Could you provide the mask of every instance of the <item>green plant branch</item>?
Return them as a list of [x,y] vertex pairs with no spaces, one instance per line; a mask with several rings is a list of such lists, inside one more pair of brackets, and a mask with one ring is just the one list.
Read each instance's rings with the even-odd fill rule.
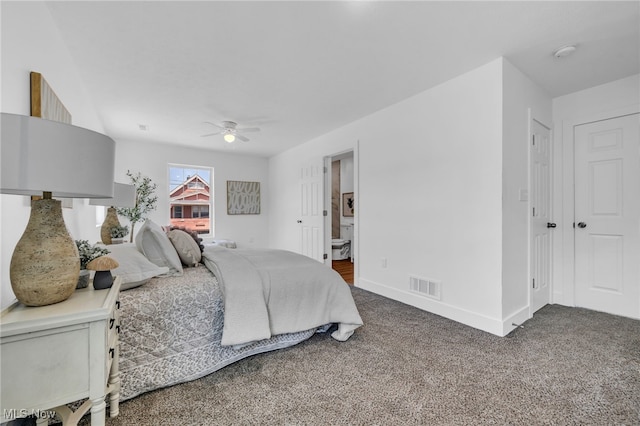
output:
[[136,189],[136,203],[134,207],[130,208],[117,208],[117,213],[122,216],[127,218],[131,223],[130,243],[133,241],[134,231],[136,223],[144,221],[148,217],[148,213],[155,210],[158,198],[155,194],[157,186],[149,177],[143,176],[140,172],[134,173],[128,170],[126,174]]

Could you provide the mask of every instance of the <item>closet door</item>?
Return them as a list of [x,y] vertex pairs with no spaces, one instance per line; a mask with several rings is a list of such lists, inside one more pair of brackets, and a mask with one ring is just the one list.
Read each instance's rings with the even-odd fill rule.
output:
[[640,319],[640,114],[634,114],[576,126],[574,135],[575,151],[575,274],[576,305],[592,309]]

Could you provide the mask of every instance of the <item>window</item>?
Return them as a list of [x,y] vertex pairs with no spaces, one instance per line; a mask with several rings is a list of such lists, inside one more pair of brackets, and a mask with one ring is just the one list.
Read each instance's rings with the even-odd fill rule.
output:
[[209,216],[209,207],[207,204],[206,206],[202,205],[200,206],[193,206],[192,209],[192,218],[208,218]]
[[183,217],[182,212],[182,206],[178,205],[174,206],[173,207],[171,218],[181,218]]
[[212,186],[213,172],[211,168],[197,166],[169,164],[168,168],[169,174],[170,221],[172,226],[183,227],[201,234],[213,235],[213,229],[212,216],[214,195]]

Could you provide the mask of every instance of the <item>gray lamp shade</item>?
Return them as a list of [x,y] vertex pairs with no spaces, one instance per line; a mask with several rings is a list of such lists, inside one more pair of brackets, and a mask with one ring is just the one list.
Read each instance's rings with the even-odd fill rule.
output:
[[41,195],[45,192],[51,192],[53,197],[72,198],[109,198],[113,196],[113,187],[115,152],[115,142],[108,136],[86,129],[72,125],[29,116],[1,113],[1,157],[0,193],[23,195]]
[[60,201],[51,197],[94,198],[109,198],[114,196],[113,180],[114,174],[115,142],[107,136],[72,125],[38,118],[12,114],[0,113],[0,193],[22,195],[42,195],[42,199],[32,200],[30,217],[23,235],[17,243],[12,256],[10,266],[10,277],[12,289],[19,301],[28,306],[41,306],[60,302],[71,296],[78,283],[80,264],[78,250],[64,223]]
[[136,187],[133,185],[125,184],[114,182],[114,196],[110,198],[90,199],[89,204],[92,205],[104,206],[123,207],[135,207],[136,199]]

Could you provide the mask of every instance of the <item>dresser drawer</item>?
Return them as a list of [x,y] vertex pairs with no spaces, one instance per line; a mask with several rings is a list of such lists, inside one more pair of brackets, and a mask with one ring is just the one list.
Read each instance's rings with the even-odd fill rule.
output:
[[61,401],[73,401],[85,397],[89,390],[89,383],[86,379],[89,374],[89,360],[87,356],[90,329],[86,324],[70,326],[4,339],[1,348],[1,367],[2,374],[0,404],[3,409],[25,409],[48,408],[60,405]]

